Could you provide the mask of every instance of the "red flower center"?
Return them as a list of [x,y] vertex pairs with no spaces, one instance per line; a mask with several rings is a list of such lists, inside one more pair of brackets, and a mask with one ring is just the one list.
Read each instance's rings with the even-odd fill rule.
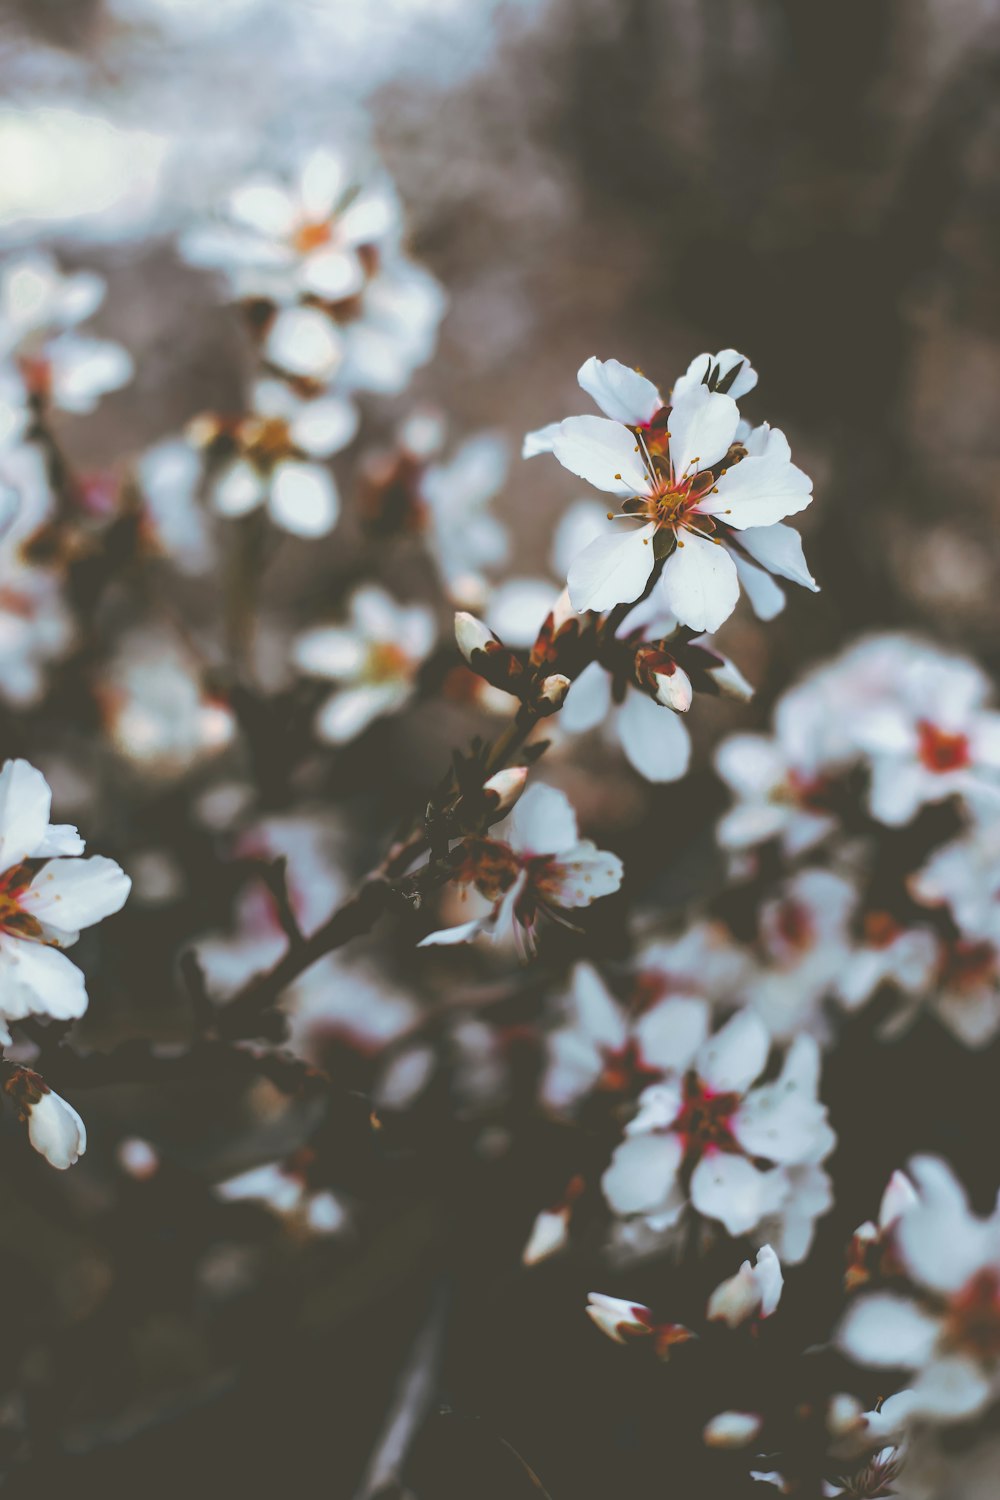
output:
[[976,1273],[951,1301],[945,1324],[945,1339],[950,1348],[959,1349],[981,1359],[1000,1359],[1000,1274],[994,1267],[987,1267]]
[[964,734],[946,732],[928,721],[922,721],[917,726],[919,739],[918,752],[922,764],[930,771],[941,774],[964,768],[972,762],[968,738]]
[[740,1149],[732,1133],[731,1120],[741,1100],[737,1093],[714,1092],[693,1072],[688,1072],[684,1085],[684,1101],[674,1128],[683,1140],[686,1156],[699,1156],[716,1151],[736,1152]]

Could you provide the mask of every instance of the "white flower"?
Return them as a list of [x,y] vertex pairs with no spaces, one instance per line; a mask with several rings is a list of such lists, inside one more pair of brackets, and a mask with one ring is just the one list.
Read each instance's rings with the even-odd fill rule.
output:
[[[74,413],[93,412],[101,396],[126,384],[134,371],[130,355],[118,344],[79,335],[73,330],[97,309],[104,297],[104,280],[89,271],[62,276],[52,258],[34,252],[9,262],[0,272],[0,357],[12,359],[27,398]],[[6,399],[0,394],[0,432],[14,421],[10,414],[16,411],[16,396],[11,392]]]
[[126,637],[96,688],[110,739],[118,752],[148,776],[170,778],[182,775],[203,759],[218,753],[230,745],[235,735],[235,720],[226,703],[209,697],[202,685],[197,666],[182,648],[161,635],[138,631]]
[[894,1291],[864,1292],[849,1309],[837,1333],[841,1349],[860,1363],[877,1367],[902,1367],[915,1371],[905,1404],[909,1416],[944,1423],[964,1420],[977,1414],[1000,1392],[1000,1221],[973,1216],[963,1189],[945,1162],[922,1156],[909,1165],[918,1200],[902,1209],[892,1230],[893,1259],[913,1287],[909,1295]]
[[783,1286],[783,1278],[779,1259],[770,1245],[764,1244],[758,1252],[755,1264],[746,1259],[737,1274],[715,1288],[709,1299],[706,1315],[709,1321],[723,1321],[732,1329],[752,1318],[765,1319],[773,1314],[779,1303]]
[[402,710],[413,696],[417,672],[433,646],[436,632],[433,615],[424,605],[400,606],[382,588],[367,584],[354,592],[349,603],[347,624],[340,626],[316,626],[300,634],[293,645],[292,658],[301,672],[337,683],[337,689],[320,709],[315,726],[319,737],[330,744],[344,744],[359,736],[376,718]]
[[797,534],[786,528],[772,537],[774,524],[809,505],[812,482],[792,464],[784,434],[766,426],[755,429],[745,444],[738,441],[739,411],[733,398],[694,381],[666,408],[650,381],[616,362],[590,360],[580,369],[579,380],[608,415],[604,417],[573,417],[529,437],[525,454],[549,451],[569,470],[619,499],[622,519],[639,522],[637,528],[605,533],[589,543],[574,560],[567,575],[574,608],[602,610],[640,598],[659,559],[664,558],[658,588],[663,607],[697,632],[717,629],[731,613],[739,596],[739,579],[731,548],[753,563],[814,587],[801,555]]
[[0,539],[0,697],[17,707],[30,706],[42,696],[46,685],[45,666],[65,654],[74,641],[74,621],[64,599],[62,578],[56,571],[35,563],[30,556],[31,540],[53,516],[54,504],[41,452],[29,445],[19,445],[0,453],[0,472],[5,522]]
[[[740,1011],[717,1033],[708,1036],[708,1005],[703,1001],[702,1025],[676,1035],[677,1051],[674,1069],[640,1096],[639,1108],[602,1179],[605,1198],[616,1215],[642,1214],[656,1230],[675,1225],[689,1203],[701,1216],[720,1222],[730,1235],[751,1234],[763,1224],[803,1212],[803,1199],[793,1173],[797,1168],[816,1168],[833,1147],[834,1138],[817,1095],[819,1056],[814,1040],[800,1035],[790,1047],[777,1081],[755,1085],[767,1062],[771,1039],[761,1020],[751,1010]],[[808,1247],[807,1243],[778,1249],[783,1260],[800,1260]]]
[[82,1118],[68,1102],[56,1093],[46,1088],[36,1103],[27,1103],[29,1140],[34,1148],[56,1169],[65,1170],[76,1163],[85,1152],[87,1143],[86,1129]]
[[581,733],[600,726],[614,734],[632,767],[651,782],[662,783],[678,780],[686,774],[690,760],[691,747],[688,732],[677,713],[659,704],[634,685],[626,684],[621,704],[614,704],[612,679],[602,664],[593,661],[573,682],[560,717],[560,727],[568,733]]
[[841,974],[850,952],[850,922],[858,898],[854,886],[841,876],[825,869],[807,868],[787,879],[775,897],[762,905],[760,916],[760,946],[767,963],[746,985],[746,997],[776,1038],[787,1038],[800,1029],[811,1029],[819,1023],[819,1005]]
[[350,1228],[350,1215],[346,1206],[331,1190],[310,1190],[305,1174],[284,1163],[275,1162],[254,1168],[215,1185],[213,1190],[217,1197],[227,1202],[257,1202],[301,1229],[317,1235],[336,1235]]
[[202,575],[216,564],[215,550],[206,515],[198,497],[204,469],[201,456],[191,443],[182,438],[169,438],[148,449],[136,467],[142,503],[141,533],[143,542],[153,553],[168,556],[184,574]]
[[892,698],[864,715],[857,727],[857,740],[871,761],[870,810],[876,819],[891,826],[901,826],[911,820],[922,805],[944,801],[955,795],[970,796],[991,788],[1000,799],[1000,713],[983,708],[990,683],[973,663],[913,644],[908,660],[904,659]]
[[49,824],[51,793],[43,775],[23,760],[6,761],[0,774],[0,1017],[0,1039],[11,1042],[6,1023],[41,1014],[63,1020],[79,1018],[86,1011],[87,999],[83,973],[60,951],[76,943],[81,931],[120,910],[127,898],[131,881],[114,861],[101,856],[80,859],[85,844],[72,826]]
[[186,258],[193,264],[225,271],[237,295],[265,295],[281,301],[304,294],[334,304],[358,296],[381,256],[396,249],[401,231],[401,214],[394,186],[380,171],[359,186],[345,160],[326,149],[315,149],[304,158],[290,182],[264,175],[255,176],[232,190],[222,208],[219,224],[191,230],[181,243]]
[[719,1413],[710,1420],[703,1429],[703,1440],[708,1447],[723,1449],[739,1449],[749,1446],[758,1436],[763,1425],[763,1418],[756,1413],[731,1410]]
[[1000,941],[1000,817],[972,829],[961,837],[935,851],[921,870],[911,877],[908,884],[911,895],[922,904],[933,907],[946,905],[964,938]]
[[326,535],[336,523],[340,510],[339,492],[329,468],[320,462],[350,444],[357,430],[358,416],[352,404],[340,397],[330,395],[303,400],[280,380],[261,380],[255,388],[252,412],[232,425],[205,419],[194,424],[193,431],[215,460],[209,493],[213,508],[221,515],[238,518],[264,505],[275,524],[295,535],[308,538]]
[[522,954],[534,951],[538,918],[543,915],[565,923],[564,911],[588,906],[595,900],[619,889],[624,871],[619,858],[579,838],[574,810],[563,792],[539,783],[528,788],[507,820],[496,828],[489,838],[465,841],[455,877],[460,883],[473,885],[494,905],[487,916],[427,935],[418,946],[464,943],[483,935],[494,942],[512,942]]
[[651,1339],[658,1358],[666,1360],[678,1344],[683,1344],[697,1337],[692,1331],[680,1324],[657,1324],[648,1306],[631,1302],[605,1294],[592,1292],[588,1294],[587,1313],[597,1328],[614,1342],[624,1345],[637,1340]]
[[549,1109],[565,1112],[596,1087],[620,1097],[675,1069],[688,1052],[693,1038],[700,1042],[705,1033],[704,998],[715,1001],[733,997],[747,969],[747,958],[713,924],[700,922],[674,941],[656,941],[639,951],[627,1005],[618,1003],[595,968],[588,963],[575,964],[563,1008],[564,1021],[548,1038],[548,1065],[541,1084],[541,1097]]
[[937,939],[927,928],[904,928],[885,911],[872,911],[865,915],[861,942],[857,943],[835,978],[834,993],[846,1008],[853,1009],[863,1004],[884,985],[890,985],[907,996],[916,997],[925,991],[936,970],[939,951]]

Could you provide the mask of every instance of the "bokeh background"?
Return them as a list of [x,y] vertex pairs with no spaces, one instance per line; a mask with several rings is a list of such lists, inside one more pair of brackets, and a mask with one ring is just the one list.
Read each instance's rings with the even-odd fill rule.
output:
[[[761,690],[751,710],[708,704],[694,728],[700,761],[724,727],[762,722],[774,696],[799,670],[868,628],[908,626],[998,666],[997,499],[1000,455],[1000,4],[981,0],[519,0],[7,0],[0,18],[0,247],[44,246],[107,275],[110,291],[96,328],[131,349],[138,376],[89,418],[64,419],[60,435],[81,466],[120,465],[202,409],[235,404],[250,368],[247,341],[209,278],[181,263],[173,238],[249,167],[284,164],[309,145],[373,140],[401,188],[414,252],[446,286],[451,301],[437,355],[404,398],[366,413],[365,437],[376,441],[417,398],[442,406],[459,432],[489,427],[519,446],[522,432],[580,408],[574,372],[590,353],[640,366],[665,386],[699,349],[744,348],[762,375],[752,414],[781,422],[817,491],[802,526],[820,597],[802,594],[767,627],[741,609],[720,640]],[[425,1431],[417,1456],[420,1499],[516,1500],[538,1493],[508,1444],[529,1459],[555,1500],[688,1494],[684,1428],[664,1415],[689,1395],[670,1371],[624,1370],[579,1316],[595,1262],[522,1275],[517,1263],[532,1210],[565,1175],[559,1142],[530,1140],[484,1176],[430,1124],[434,1152],[363,1155],[358,1099],[328,1121],[348,1175],[385,1203],[380,1230],[366,1247],[289,1243],[263,1215],[241,1222],[239,1244],[206,1184],[228,1166],[225,1084],[98,1090],[95,1136],[128,1126],[164,1149],[155,1193],[89,1169],[68,1185],[17,1153],[5,1153],[0,1260],[7,1290],[0,1427],[16,1456],[30,1428],[31,1462],[11,1465],[9,1493],[45,1495],[71,1484],[105,1494],[274,1494],[280,1487],[348,1497],[379,1426],[409,1341],[443,1272],[455,1298],[443,1414]],[[895,1051],[892,1112],[884,1107],[885,1052],[838,1055],[827,1092],[845,1142],[838,1207],[822,1232],[828,1248],[870,1212],[889,1170],[915,1146],[946,1149],[985,1192],[977,1145],[996,1136],[992,1053],[970,1057],[919,1032]],[[710,825],[723,800],[709,770],[647,797],[629,772],[598,760],[568,786],[586,821],[610,824],[646,906],[663,911],[718,879]],[[117,953],[91,984],[91,1043],[178,1034],[173,959],[179,935],[226,925],[234,892],[213,874],[168,913],[120,918]],[[467,736],[467,719],[427,706],[401,727],[388,723],[312,791],[371,815],[358,866],[437,774],[450,740]],[[553,465],[515,463],[497,509],[512,528],[516,571],[544,574],[553,526],[580,487]],[[285,549],[269,575],[267,610],[300,626],[340,591],[355,566],[350,523],[319,547]],[[178,822],[175,795],[127,791],[108,773],[86,782],[86,830],[103,848],[147,846]],[[30,734],[86,768],[86,725],[51,704]],[[822,1330],[835,1289],[802,1281],[800,1326]],[[418,563],[395,555],[384,576],[406,593]],[[608,902],[606,949],[621,951],[623,914]],[[704,1264],[679,1302],[720,1279]],[[743,1493],[722,1465],[712,1495]],[[394,960],[404,973],[413,933],[402,932]],[[5,712],[6,754],[25,731]]]

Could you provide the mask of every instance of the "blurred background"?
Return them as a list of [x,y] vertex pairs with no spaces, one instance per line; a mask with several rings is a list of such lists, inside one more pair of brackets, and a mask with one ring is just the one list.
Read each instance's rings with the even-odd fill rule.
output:
[[[436,355],[404,396],[365,413],[365,439],[379,441],[417,400],[442,406],[457,434],[487,427],[508,438],[515,458],[496,512],[511,526],[515,571],[545,576],[553,526],[581,487],[554,465],[516,459],[523,432],[582,408],[574,373],[591,353],[639,366],[665,387],[700,349],[746,350],[761,375],[751,412],[782,424],[817,493],[801,527],[821,595],[799,595],[766,627],[742,609],[719,636],[760,692],[751,710],[707,704],[694,727],[699,763],[724,727],[757,723],[794,674],[865,629],[905,625],[998,667],[997,500],[1000,457],[1000,5],[994,0],[612,0],[7,0],[0,18],[0,247],[42,246],[107,275],[110,291],[94,327],[131,350],[138,374],[91,417],[62,419],[61,438],[81,467],[120,467],[203,409],[236,403],[250,364],[241,328],[208,277],[181,262],[174,238],[252,167],[283,167],[311,145],[371,141],[399,183],[414,253],[445,286],[450,303]],[[225,1167],[225,1104],[213,1083],[100,1090],[108,1137],[128,1126],[164,1147],[156,1190],[94,1170],[52,1184],[42,1163],[7,1153],[1,1254],[8,1294],[0,1395],[0,1434],[9,1434],[11,1494],[49,1495],[70,1482],[109,1494],[273,1494],[280,1484],[350,1496],[439,1272],[460,1267],[446,1390],[451,1411],[428,1428],[419,1453],[420,1499],[515,1500],[540,1493],[512,1448],[529,1457],[555,1500],[670,1495],[686,1472],[682,1438],[656,1439],[677,1380],[624,1377],[610,1347],[594,1350],[578,1307],[593,1265],[515,1276],[530,1214],[563,1169],[527,1147],[469,1190],[460,1231],[441,1232],[441,1205],[465,1169],[461,1160],[351,1162],[386,1200],[381,1229],[359,1257],[349,1244],[295,1244],[249,1210],[237,1233],[204,1182]],[[711,820],[724,800],[708,770],[644,799],[629,772],[598,765],[567,783],[586,823],[613,824],[634,885],[654,908],[671,906],[712,877]],[[974,1056],[950,1115],[924,1119],[928,1058],[918,1040],[893,1120],[879,1115],[879,1057],[833,1074],[830,1097],[854,1115],[850,1186],[825,1234],[831,1246],[870,1212],[888,1172],[912,1145],[968,1149],[997,1123],[982,1093],[996,1063]],[[179,934],[226,926],[234,892],[212,876],[167,913],[121,918],[116,961],[91,984],[91,1043],[177,1034],[172,958]],[[386,723],[317,793],[373,811],[360,869],[399,813],[425,793],[465,720],[427,706],[403,727]],[[340,593],[354,566],[349,522],[319,546],[285,548],[269,573],[267,610],[300,626]],[[103,848],[153,845],[179,814],[174,793],[138,793],[105,776],[68,811]],[[30,727],[68,804],[81,743],[61,706]],[[355,1099],[326,1127],[348,1146],[360,1128]],[[414,589],[406,557],[385,564],[403,596]],[[621,949],[621,913],[603,920],[609,954]],[[800,1293],[818,1327],[825,1313],[815,1289]],[[16,716],[4,713],[9,747],[21,748]],[[743,1493],[721,1470],[713,1495]]]

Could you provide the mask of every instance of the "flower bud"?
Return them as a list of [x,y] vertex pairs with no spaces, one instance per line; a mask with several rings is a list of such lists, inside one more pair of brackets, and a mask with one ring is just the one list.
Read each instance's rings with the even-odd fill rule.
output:
[[44,1156],[52,1166],[59,1170],[65,1170],[77,1162],[86,1149],[86,1131],[84,1123],[73,1107],[52,1090],[46,1090],[37,1102],[28,1105],[28,1127],[29,1139],[34,1149]]
[[522,1254],[522,1263],[526,1266],[532,1266],[564,1249],[569,1242],[569,1212],[567,1208],[542,1210],[537,1216]]
[[653,1318],[649,1308],[641,1304],[635,1304],[606,1294],[589,1293],[586,1312],[601,1332],[614,1341],[623,1344],[630,1338],[649,1336],[653,1330]]
[[483,793],[491,803],[495,803],[493,810],[497,816],[502,816],[511,810],[523,792],[529,773],[527,766],[520,766],[501,770],[490,777],[483,786]]
[[754,1317],[767,1318],[774,1312],[780,1299],[783,1283],[783,1279],[779,1260],[772,1248],[765,1244],[758,1253],[756,1265],[752,1266],[749,1260],[744,1261],[737,1274],[720,1284],[711,1295],[707,1309],[707,1320],[724,1322],[732,1329]]
[[498,639],[480,619],[465,611],[458,611],[455,617],[455,633],[458,646],[465,660],[471,664],[474,653],[486,651],[491,645],[500,645]]
[[658,703],[678,713],[686,712],[690,707],[693,696],[693,687],[689,676],[670,653],[657,644],[648,644],[637,647],[634,659],[634,674],[637,685]]
[[549,675],[541,683],[536,701],[536,705],[542,716],[547,716],[556,712],[561,708],[571,685],[570,679],[564,675],[559,673]]
[[703,1430],[703,1439],[706,1445],[712,1448],[729,1450],[743,1448],[751,1444],[760,1433],[763,1423],[761,1416],[757,1413],[734,1411],[726,1411],[718,1414],[709,1421]]

